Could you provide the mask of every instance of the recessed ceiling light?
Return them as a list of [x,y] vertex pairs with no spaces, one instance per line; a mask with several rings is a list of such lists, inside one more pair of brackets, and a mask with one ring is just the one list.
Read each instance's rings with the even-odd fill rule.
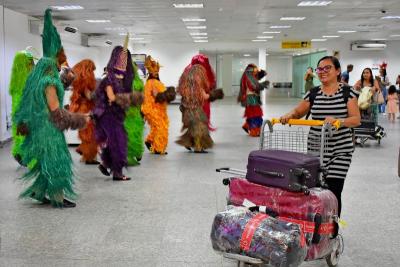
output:
[[85,9],[81,6],[77,5],[68,5],[64,6],[51,6],[51,8],[58,10],[78,10]]
[[385,16],[380,19],[400,19],[400,16]]
[[291,28],[291,26],[289,25],[274,25],[269,27],[272,29],[280,29],[278,28],[284,29]]
[[203,25],[204,26],[188,26],[185,28],[190,29],[206,29],[207,27]]
[[332,1],[304,1],[300,2],[297,6],[304,7],[313,7],[322,6],[326,6],[332,3]]
[[133,40],[144,40],[144,38],[142,37],[131,37],[128,39]]
[[204,8],[204,4],[203,3],[199,4],[175,4],[174,2],[173,6],[176,8]]
[[192,36],[193,39],[208,39],[208,36]]
[[279,31],[267,31],[263,32],[263,34],[278,34],[282,32]]
[[280,20],[283,21],[300,21],[305,19],[307,17],[281,17]]
[[122,31],[127,30],[125,28],[121,27],[106,27],[105,30],[110,31]]
[[388,39],[384,38],[373,38],[370,40],[377,41],[385,41]]
[[400,34],[392,34],[394,35],[390,35],[390,37],[400,37]]
[[275,37],[272,36],[257,36],[257,39],[271,39]]
[[86,20],[86,22],[93,23],[108,23],[112,21],[108,20]]
[[320,42],[327,41],[327,39],[318,38],[320,39],[316,38],[318,39],[311,39],[312,42]]
[[268,40],[262,39],[253,39],[252,42],[265,42]]
[[185,22],[204,22],[207,20],[204,18],[182,18],[182,21]]
[[248,54],[245,54],[242,56],[246,57],[250,57],[252,55]]
[[353,30],[340,30],[336,32],[340,33],[354,33],[357,31]]
[[326,38],[337,38],[341,36],[336,35],[325,35],[321,37]]
[[190,35],[193,36],[207,36],[207,33],[203,32],[191,32]]
[[204,43],[208,42],[208,40],[194,40],[195,43]]

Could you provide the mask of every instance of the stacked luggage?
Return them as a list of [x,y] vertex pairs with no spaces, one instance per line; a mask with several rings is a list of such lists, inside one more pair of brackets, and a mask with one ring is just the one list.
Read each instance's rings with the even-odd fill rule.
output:
[[304,261],[326,258],[328,266],[336,266],[340,252],[338,234],[338,204],[335,195],[329,190],[324,187],[324,169],[320,164],[321,160],[317,156],[298,152],[268,149],[254,151],[249,154],[247,167],[247,171],[224,168],[216,170],[220,172],[233,174],[237,176],[224,179],[224,184],[229,186],[228,209],[217,214],[212,227],[211,240],[214,249],[227,255],[235,255],[258,259],[272,266],[287,267],[298,266]]

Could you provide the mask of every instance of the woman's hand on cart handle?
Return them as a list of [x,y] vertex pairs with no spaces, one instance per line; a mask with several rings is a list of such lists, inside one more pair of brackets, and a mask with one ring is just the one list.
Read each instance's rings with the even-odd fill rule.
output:
[[339,129],[341,127],[341,123],[342,124],[340,119],[337,119],[333,117],[326,117],[324,121],[324,124],[329,124],[333,126],[337,129]]

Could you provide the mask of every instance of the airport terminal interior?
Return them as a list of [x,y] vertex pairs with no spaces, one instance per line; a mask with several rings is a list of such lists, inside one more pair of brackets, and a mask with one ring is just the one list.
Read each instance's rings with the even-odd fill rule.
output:
[[[256,0],[147,0],[73,0],[0,0],[0,266],[160,266],[183,267],[285,266],[400,267],[400,110],[400,4],[399,0],[315,1],[287,0],[274,1]],[[290,182],[273,185],[282,174],[277,171],[264,171],[262,182],[254,180],[251,167],[253,151],[274,154],[277,159],[274,163],[257,163],[258,169],[270,165],[287,171],[290,167],[281,167],[291,159],[276,156],[278,149],[322,162],[314,185],[307,188],[303,179],[301,189],[292,189]],[[327,132],[318,142],[318,156],[309,155],[313,130],[326,126]],[[310,110],[311,116],[300,125],[264,124],[273,119],[299,119]],[[337,182],[342,182],[340,219],[336,191]],[[248,191],[237,193],[234,181],[246,183]],[[310,119],[326,120],[324,126],[310,126]],[[306,207],[307,213],[296,205],[280,206],[280,201]],[[307,107],[301,112],[290,112],[300,104]],[[234,173],[215,172],[220,168],[232,168]],[[326,204],[321,195],[331,196],[331,202]],[[322,226],[318,229],[317,214],[322,216]],[[321,187],[321,180],[328,180],[328,185]],[[310,172],[302,170],[304,178]]]

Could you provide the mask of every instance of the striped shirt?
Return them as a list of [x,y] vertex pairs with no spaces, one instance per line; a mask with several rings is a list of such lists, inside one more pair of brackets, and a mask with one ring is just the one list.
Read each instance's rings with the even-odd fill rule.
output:
[[[327,177],[328,179],[332,178],[345,179],[351,162],[352,154],[354,151],[353,134],[351,129],[346,127],[341,127],[337,130],[334,130],[332,136],[327,138],[326,148],[324,150],[324,165],[327,169]],[[317,93],[311,110],[311,117],[315,120],[325,120],[326,117],[343,118],[348,118],[348,112],[347,105],[344,98],[342,84],[340,84],[339,88],[335,94],[331,95],[326,95],[320,89]],[[320,140],[321,131],[321,127],[311,127],[309,133],[308,144],[310,147],[315,145],[316,140]],[[350,92],[347,101],[357,96],[358,94],[353,88],[349,88]],[[310,91],[304,96],[304,100],[309,101],[310,95]]]

